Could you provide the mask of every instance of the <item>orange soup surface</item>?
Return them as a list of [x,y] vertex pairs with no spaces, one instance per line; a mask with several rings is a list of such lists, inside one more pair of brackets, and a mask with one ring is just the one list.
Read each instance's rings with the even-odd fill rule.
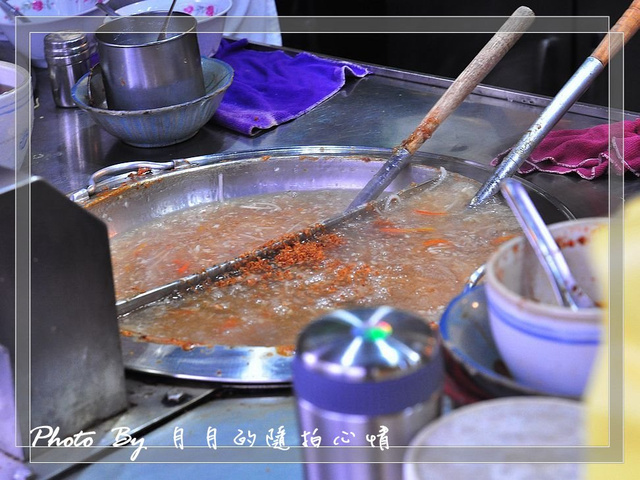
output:
[[[479,187],[477,182],[449,172],[443,182],[424,192],[396,201],[391,197],[386,208],[349,222],[310,241],[286,249],[270,260],[250,263],[237,275],[180,293],[123,316],[120,321],[122,333],[144,341],[178,344],[186,348],[197,345],[260,346],[293,345],[300,330],[312,320],[335,309],[362,306],[388,305],[416,313],[428,321],[436,321],[449,301],[462,290],[470,274],[487,259],[501,242],[520,233],[518,224],[507,206],[496,201],[473,211],[466,206]],[[289,192],[241,198],[199,206],[172,214],[112,238],[111,243],[117,296],[121,299],[235,257],[288,233],[295,232],[342,211],[358,192],[344,190]]]

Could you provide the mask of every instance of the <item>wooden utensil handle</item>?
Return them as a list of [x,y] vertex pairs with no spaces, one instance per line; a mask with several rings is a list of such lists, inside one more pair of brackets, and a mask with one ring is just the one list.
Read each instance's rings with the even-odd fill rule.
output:
[[[597,58],[605,66],[609,61],[638,30],[640,26],[640,0],[634,0],[622,16],[616,23],[595,50],[591,56]],[[622,33],[625,35],[616,34],[612,36],[613,32]]]
[[474,89],[494,67],[510,49],[534,21],[534,12],[526,6],[520,6],[511,16],[500,29],[449,87],[410,136],[402,143],[403,147],[412,154],[430,137],[444,119],[448,117]]

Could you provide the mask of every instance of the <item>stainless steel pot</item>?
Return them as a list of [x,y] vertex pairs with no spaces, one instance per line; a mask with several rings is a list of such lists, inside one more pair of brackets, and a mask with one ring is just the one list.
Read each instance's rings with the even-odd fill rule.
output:
[[[390,155],[389,149],[358,147],[312,146],[211,155],[163,163],[141,162],[113,166],[94,175],[89,186],[72,194],[71,198],[107,223],[111,236],[122,233],[152,219],[201,204],[250,195],[287,191],[322,189],[349,189],[357,193]],[[279,352],[275,347],[231,347],[220,345],[211,348],[199,347],[186,351],[177,346],[139,342],[122,336],[124,363],[130,369],[182,378],[252,384],[287,383],[291,381],[291,356]],[[396,191],[414,182],[419,183],[438,175],[440,167],[481,182],[490,176],[491,170],[481,165],[457,159],[418,152],[409,167],[388,187],[388,191]],[[527,184],[538,208],[548,223],[574,218],[568,209],[554,198],[532,185]]]
[[204,80],[196,34],[197,22],[195,18],[182,12],[173,13],[166,28],[169,33],[162,39],[157,38],[165,23],[166,12],[146,12],[146,14],[120,17],[107,22],[97,29],[95,36],[97,41],[108,108],[112,110],[143,110],[163,107],[188,102],[204,96],[205,92]]

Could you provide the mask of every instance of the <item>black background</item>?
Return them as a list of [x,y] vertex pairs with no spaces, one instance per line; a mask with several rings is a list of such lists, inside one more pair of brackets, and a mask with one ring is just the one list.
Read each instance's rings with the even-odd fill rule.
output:
[[[343,58],[451,78],[455,78],[466,66],[492,35],[486,34],[425,34],[425,42],[416,41],[416,35],[390,34],[383,35],[347,34],[283,34],[283,42],[285,46]],[[492,0],[488,1],[464,0],[449,2],[421,0],[276,0],[279,15],[286,16],[403,16],[407,15],[442,16],[508,16],[519,6],[524,4],[532,9],[537,16],[610,16],[610,26],[615,23],[630,4],[630,0],[611,0],[607,1],[581,0],[532,1]],[[595,48],[604,34],[579,34],[530,34],[523,37],[482,83],[553,97]],[[630,40],[625,49],[625,109],[640,113],[640,91],[636,87],[640,73],[640,34]],[[609,105],[607,71],[596,79],[579,101],[601,105]]]

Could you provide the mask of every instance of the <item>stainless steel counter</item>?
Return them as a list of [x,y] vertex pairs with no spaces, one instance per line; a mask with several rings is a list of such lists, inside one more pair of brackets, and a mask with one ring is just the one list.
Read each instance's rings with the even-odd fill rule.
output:
[[[160,149],[141,149],[128,146],[105,132],[79,109],[55,109],[45,71],[35,71],[38,98],[31,148],[31,173],[43,177],[64,194],[86,186],[92,173],[105,166],[132,160],[164,161],[213,153],[234,152],[291,146],[314,145],[358,146],[392,148],[407,137],[449,84],[449,80],[372,66],[373,74],[360,80],[350,79],[345,88],[329,100],[299,118],[253,137],[242,136],[209,123],[193,138],[185,143]],[[146,438],[149,446],[165,445],[171,451],[165,455],[154,452],[153,461],[177,462],[189,456],[174,445],[176,427],[185,429],[185,445],[206,447],[206,425],[215,426],[228,446],[250,430],[257,435],[262,446],[268,430],[282,426],[290,433],[296,429],[293,401],[288,390],[235,390],[207,384],[183,387],[191,400],[167,410],[166,397],[183,386],[153,378],[142,380],[129,378],[131,393],[146,398],[121,419]],[[420,151],[489,165],[492,158],[514,144],[539,115],[548,99],[526,94],[481,86],[438,130]],[[144,464],[148,450],[141,451],[138,464],[123,456],[122,449],[105,449],[87,461],[99,462],[62,475],[66,478],[176,478],[188,472],[199,479],[215,475],[243,478],[303,478],[295,453],[289,454],[282,464],[273,464],[277,457],[268,457],[265,463],[208,464],[199,460],[187,465]],[[578,217],[605,215],[609,212],[609,193],[607,176],[590,182],[576,177],[536,173],[525,177],[558,198]],[[556,128],[584,128],[607,122],[607,109],[577,104]],[[34,464],[40,478],[51,477],[69,465]],[[638,192],[639,181],[627,181],[627,192]],[[225,461],[211,450],[213,462]],[[242,463],[236,455],[229,460]],[[291,444],[299,444],[299,437]]]
[[[144,149],[128,146],[112,136],[91,121],[87,114],[77,109],[62,109],[54,107],[45,70],[36,71],[39,103],[36,110],[32,144],[32,173],[43,177],[64,193],[86,187],[90,174],[110,164],[134,160],[164,161],[213,153],[243,151],[305,145],[368,146],[392,148],[408,136],[449,84],[449,80],[388,69],[372,67],[374,74],[359,80],[352,79],[337,95],[299,118],[252,137],[247,137],[209,123],[192,140],[173,146],[154,149]],[[422,147],[421,151],[468,160],[486,165],[497,155],[513,145],[540,114],[548,99],[531,95],[487,87],[479,87]],[[606,177],[589,182],[572,175],[556,175],[537,173],[526,178],[558,196],[578,217],[607,214],[608,181]],[[608,115],[606,108],[577,104],[560,122],[556,128],[584,128],[607,122]]]

